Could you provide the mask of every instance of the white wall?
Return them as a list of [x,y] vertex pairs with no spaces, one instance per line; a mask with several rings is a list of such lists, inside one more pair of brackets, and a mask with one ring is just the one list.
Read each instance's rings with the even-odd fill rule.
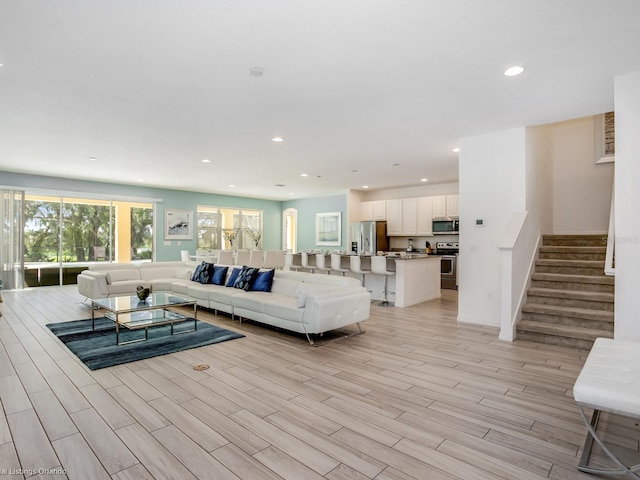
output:
[[[461,150],[459,156],[460,174],[460,249],[459,305],[458,321],[495,326],[500,326],[500,253],[498,249],[513,213],[526,210],[526,129],[522,127],[501,132],[461,139],[459,143]],[[486,227],[475,227],[474,223],[477,218],[485,219]]]
[[553,233],[559,234],[570,233],[582,234],[607,232],[608,227],[609,213],[613,180],[613,167],[611,163],[595,164],[595,152],[594,117],[591,116],[550,125],[553,168]]
[[[364,196],[362,192],[357,190],[349,190],[347,197],[348,201],[347,210],[347,220],[346,224],[347,226],[352,222],[361,221],[361,202],[365,201]],[[346,240],[349,242],[351,241],[348,239]]]
[[363,192],[363,201],[384,200],[406,198],[411,198],[427,196],[433,196],[455,194],[459,194],[459,182],[436,184],[428,184],[409,187],[390,189],[385,189]]
[[640,131],[640,72],[632,74],[616,77],[614,85],[615,99],[616,145],[615,164],[615,203],[616,207],[615,222],[615,313],[614,339],[640,341],[640,311],[638,299],[640,295],[640,217],[638,210],[640,203],[640,189],[637,182],[640,177],[640,141],[637,136]]
[[553,233],[553,204],[554,200],[553,191],[553,164],[550,126],[539,126],[537,127],[528,127],[526,131],[527,139],[526,184],[527,182],[526,207],[529,215],[542,233]]

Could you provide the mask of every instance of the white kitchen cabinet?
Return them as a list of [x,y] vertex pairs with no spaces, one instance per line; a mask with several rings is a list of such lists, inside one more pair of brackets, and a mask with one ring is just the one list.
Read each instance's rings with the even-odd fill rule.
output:
[[433,197],[422,197],[417,199],[417,230],[416,234],[420,236],[433,236],[432,227],[433,214],[432,213]]
[[390,237],[394,235],[398,236],[403,234],[403,202],[400,198],[396,200],[390,200],[386,201],[387,221],[387,233]]
[[432,217],[435,218],[442,217],[446,217],[446,196],[433,196],[432,199]]
[[447,217],[459,217],[459,195],[446,195],[446,213]]
[[415,235],[417,232],[417,199],[415,198],[402,199],[402,231],[403,235]]
[[373,201],[373,220],[379,221],[383,221],[387,219],[386,210],[386,201],[383,200],[379,201]]
[[387,213],[387,234],[390,236],[405,236],[416,235],[417,231],[417,198],[406,199],[388,200],[386,205]]
[[361,217],[362,221],[382,221],[386,220],[386,201],[382,200],[383,201],[367,201],[361,203]]
[[389,236],[429,236],[433,235],[432,227],[434,218],[441,217],[458,217],[458,195],[444,195],[442,196],[435,196],[390,200],[386,200],[387,226],[387,231]]
[[372,221],[374,216],[373,209],[373,202],[368,201],[366,202],[361,202],[361,220],[364,221]]
[[459,217],[459,195],[455,195],[445,195],[432,197],[433,201],[432,210],[432,214],[433,218],[444,217],[444,218],[451,217]]

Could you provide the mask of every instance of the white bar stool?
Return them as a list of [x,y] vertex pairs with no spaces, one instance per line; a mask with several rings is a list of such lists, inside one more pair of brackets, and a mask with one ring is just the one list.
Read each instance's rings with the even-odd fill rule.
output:
[[337,272],[342,274],[342,276],[345,276],[347,272],[350,272],[350,268],[342,268],[341,265],[342,255],[338,254],[331,254],[331,264],[330,262],[331,271]]
[[353,273],[362,275],[362,286],[365,287],[365,280],[366,274],[371,273],[371,269],[363,269],[362,266],[361,257],[358,255],[350,255],[350,269]]
[[388,279],[390,275],[395,275],[395,271],[389,271],[386,269],[387,259],[385,256],[372,256],[371,259],[371,271],[373,274],[382,275],[384,276],[384,300],[379,304],[382,306],[393,306],[393,303],[388,302]]
[[326,255],[322,253],[318,253],[314,256],[316,256],[316,266],[317,270],[322,270],[320,271],[325,272],[330,275],[331,269],[331,265],[327,266],[326,261]]
[[303,270],[303,267],[301,259],[302,254],[298,253],[285,253],[285,270],[296,271]]
[[313,274],[315,267],[316,269],[316,258],[315,254],[311,254],[311,255],[305,252],[301,252],[301,262],[302,268],[305,270],[309,270],[311,274],[312,272]]

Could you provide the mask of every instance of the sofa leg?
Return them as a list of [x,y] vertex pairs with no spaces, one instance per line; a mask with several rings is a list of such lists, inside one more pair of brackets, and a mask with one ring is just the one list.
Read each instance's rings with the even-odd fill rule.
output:
[[309,334],[305,332],[305,334],[307,338],[310,345],[313,346],[315,345],[315,343],[311,338]]

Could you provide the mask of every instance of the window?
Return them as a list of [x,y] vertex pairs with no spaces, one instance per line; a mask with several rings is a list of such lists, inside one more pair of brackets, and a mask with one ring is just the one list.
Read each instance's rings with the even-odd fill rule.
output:
[[132,206],[130,209],[131,218],[130,222],[131,226],[130,230],[131,238],[131,260],[151,260],[153,252],[153,207],[149,205],[147,206]]
[[198,230],[197,241],[197,249],[202,250],[249,249],[262,249],[262,224],[263,212],[259,210],[244,210],[235,208],[204,206],[197,206],[197,226]]
[[76,275],[87,267],[86,263],[151,259],[153,254],[153,204],[144,203],[35,195],[25,195],[23,232],[24,238],[25,283],[29,286],[38,286],[76,283]]

